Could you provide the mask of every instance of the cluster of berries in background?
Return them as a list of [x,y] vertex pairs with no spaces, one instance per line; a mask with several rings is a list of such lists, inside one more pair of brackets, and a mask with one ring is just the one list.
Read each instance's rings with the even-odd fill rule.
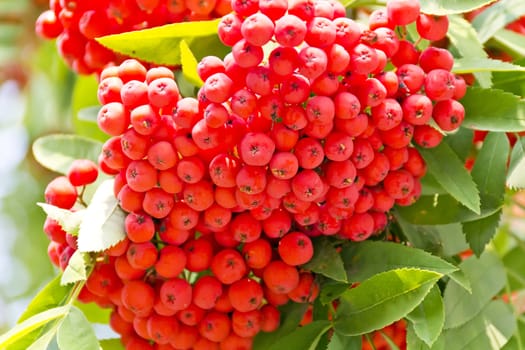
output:
[[[465,80],[451,73],[454,58],[447,50],[431,46],[421,51],[412,42],[441,40],[448,30],[448,18],[421,14],[418,0],[391,0],[386,8],[372,12],[366,28],[346,17],[344,8],[337,0],[304,1],[232,0],[233,12],[223,16],[217,33],[224,44],[233,47],[225,58],[207,56],[198,63],[197,72],[204,83],[196,97],[182,97],[172,71],[164,67],[147,68],[133,58],[101,71],[98,98],[102,106],[97,117],[98,127],[110,137],[103,145],[98,166],[105,173],[114,177],[114,194],[125,213],[126,239],[102,253],[80,296],[80,300],[113,308],[110,325],[120,334],[127,349],[250,349],[255,334],[277,330],[281,319],[277,307],[290,302],[313,303],[320,291],[315,275],[303,267],[314,255],[312,238],[327,236],[342,240],[361,241],[382,233],[388,224],[390,211],[395,204],[405,206],[414,203],[421,193],[420,180],[427,168],[416,146],[427,148],[438,146],[445,134],[457,130],[464,118],[464,108],[458,101],[466,92]],[[77,202],[77,188],[95,180],[96,175],[78,175],[92,172],[92,164],[74,164],[69,175],[55,179],[46,190],[46,202],[70,210]],[[50,259],[63,269],[76,248],[75,237],[65,234],[54,220],[48,218],[44,230],[51,237]],[[404,26],[415,22],[420,38],[408,38]]]
[[36,21],[36,31],[39,36],[46,39],[56,39],[57,48],[59,53],[65,61],[76,73],[83,74],[100,73],[107,64],[121,63],[125,58],[103,47],[94,39],[103,36],[186,21],[204,20],[221,17],[231,11],[230,0],[98,0],[94,1],[74,0],[50,0],[50,9],[43,12]]

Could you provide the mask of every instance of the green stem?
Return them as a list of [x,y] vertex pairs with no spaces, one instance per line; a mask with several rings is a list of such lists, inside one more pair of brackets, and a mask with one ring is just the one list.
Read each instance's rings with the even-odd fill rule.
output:
[[368,333],[366,334],[365,335],[365,336],[367,340],[371,346],[373,350],[377,350],[377,349],[372,339],[371,338],[369,333]]

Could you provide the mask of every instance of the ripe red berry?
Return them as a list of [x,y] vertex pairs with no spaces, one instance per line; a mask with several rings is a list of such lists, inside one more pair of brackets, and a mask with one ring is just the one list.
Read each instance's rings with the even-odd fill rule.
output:
[[45,199],[46,203],[65,209],[71,209],[76,202],[78,194],[75,186],[69,181],[68,177],[64,176],[59,176],[49,182],[45,189],[44,194]]

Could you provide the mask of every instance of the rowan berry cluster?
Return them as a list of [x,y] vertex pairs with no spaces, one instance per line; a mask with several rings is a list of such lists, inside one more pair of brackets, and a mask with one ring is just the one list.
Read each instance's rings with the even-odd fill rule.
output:
[[113,63],[121,63],[125,58],[110,51],[98,43],[95,38],[107,35],[120,33],[186,21],[204,20],[221,17],[231,11],[230,0],[98,0],[94,1],[76,0],[50,0],[49,9],[40,14],[35,24],[36,34],[45,39],[56,39],[58,51],[68,65],[76,72],[80,74],[98,73],[107,65]]
[[360,242],[385,229],[393,205],[411,205],[421,194],[420,178],[425,174],[426,164],[415,146],[436,147],[445,133],[459,128],[465,113],[458,100],[465,94],[465,81],[451,73],[454,58],[448,51],[430,46],[421,52],[406,36],[405,26],[414,22],[421,39],[433,41],[443,38],[448,28],[448,18],[421,14],[417,0],[390,0],[386,8],[372,12],[368,29],[345,17],[345,9],[336,0],[232,0],[233,13],[223,16],[219,26],[219,38],[233,49],[224,59],[208,55],[198,63],[197,72],[204,84],[195,98],[181,96],[172,71],[163,67],[148,69],[131,58],[101,72],[98,97],[102,106],[97,119],[100,129],[111,136],[104,145],[98,162],[101,169],[115,178],[114,194],[125,213],[126,239],[104,253],[105,259],[96,265],[80,298],[114,308],[110,324],[121,336],[126,349],[250,349],[253,338],[259,331],[271,331],[279,327],[279,306],[290,301],[312,303],[320,291],[314,275],[301,267],[313,257],[312,237],[327,236]]

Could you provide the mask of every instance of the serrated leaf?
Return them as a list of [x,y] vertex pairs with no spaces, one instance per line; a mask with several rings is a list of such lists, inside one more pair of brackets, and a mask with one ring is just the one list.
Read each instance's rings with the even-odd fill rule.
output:
[[68,284],[86,280],[87,278],[87,274],[86,255],[78,250],[73,253],[70,259],[67,266],[62,275],[61,282],[62,285],[66,285]]
[[510,162],[506,181],[506,185],[512,188],[518,189],[525,188],[525,137],[520,137],[516,142],[512,150]]
[[[475,30],[469,21],[458,15],[451,15],[449,18],[449,27],[447,35],[453,45],[458,51],[463,58],[468,59],[487,58],[488,55],[479,39]],[[481,87],[486,88],[490,88],[492,85],[491,72],[474,72],[474,76]],[[461,4],[465,2],[461,0]]]
[[190,48],[185,40],[181,40],[180,45],[182,71],[185,78],[195,86],[200,87],[203,85],[203,82],[197,73],[197,68],[198,62]]
[[476,72],[489,72],[491,71],[508,72],[525,71],[525,67],[524,67],[507,62],[499,60],[488,58],[474,57],[469,58],[463,58],[455,59],[454,64],[452,71],[457,74],[462,74]]
[[407,315],[407,318],[412,322],[416,335],[426,343],[430,348],[437,339],[441,333],[444,325],[444,318],[445,318],[443,302],[440,291],[437,285],[434,285],[421,304],[418,305],[412,312]]
[[103,339],[99,341],[101,349],[104,350],[125,350],[125,349],[120,338],[113,338],[111,339]]
[[325,276],[331,279],[342,282],[347,282],[347,278],[343,262],[340,256],[333,245],[325,238],[313,239],[314,249],[314,255],[310,261],[302,267],[308,270]]
[[521,0],[500,0],[477,15],[472,22],[473,27],[477,30],[480,41],[484,43],[493,36],[496,32],[525,14],[525,3]]
[[105,180],[97,189],[89,205],[86,210],[78,235],[78,250],[82,252],[100,252],[113,246],[126,237],[124,222],[126,214],[119,206],[118,202],[113,193],[113,184],[114,180]]
[[475,317],[505,285],[506,281],[505,270],[501,261],[498,257],[489,252],[484,252],[478,260],[473,256],[462,262],[460,266],[471,282],[472,293],[467,292],[454,281],[449,281],[445,289],[444,295],[445,313],[445,328],[455,328],[461,326]]
[[377,241],[363,241],[363,242],[347,244],[343,246],[340,254],[343,260],[348,276],[349,281],[356,282],[360,282],[372,277],[377,274],[382,272],[404,268],[415,268],[428,271],[432,271],[443,275],[447,275],[457,270],[457,267],[439,258],[419,249],[405,246],[397,243]]
[[51,170],[62,174],[66,174],[72,162],[76,159],[89,159],[97,163],[98,157],[102,148],[102,143],[94,140],[76,135],[55,134],[41,137],[34,142],[32,148],[35,159],[43,166]]
[[17,325],[7,332],[0,336],[0,349],[3,349],[14,343],[27,335],[33,331],[52,321],[66,316],[71,306],[61,306],[50,309],[44,311],[28,318]]
[[483,89],[474,87],[468,88],[467,93],[461,101],[465,109],[465,119],[462,126],[478,130],[498,131],[507,132],[515,132],[525,130],[525,103],[520,97],[498,89]]
[[95,39],[102,45],[116,52],[148,62],[165,65],[181,65],[181,58],[180,43],[183,39],[191,46],[194,40],[197,42],[208,36],[216,36],[218,26],[220,19],[215,20],[182,22],[141,30],[105,36]]
[[519,33],[517,33],[511,30],[505,29],[500,29],[494,36],[494,40],[507,52],[512,52],[516,54],[521,56],[525,56],[525,36]]
[[77,234],[84,214],[84,210],[79,210],[75,212],[61,208],[45,203],[37,203],[37,205],[41,207],[48,216],[58,222],[64,231],[70,234],[75,235]]
[[421,12],[429,14],[440,15],[444,15],[460,13],[466,12],[482,7],[498,0],[420,0],[421,8]]
[[501,210],[490,216],[477,220],[463,223],[462,226],[467,240],[473,252],[478,256],[482,254],[486,246],[490,241],[495,234],[500,223],[502,211]]
[[64,286],[60,284],[61,274],[59,274],[37,293],[28,305],[20,317],[17,322],[19,323],[24,321],[31,317],[44,311],[64,304],[73,287],[72,285]]
[[294,331],[284,336],[277,339],[268,350],[280,350],[284,349],[295,350],[315,350],[321,336],[331,328],[331,322],[326,320],[322,321],[314,321],[302,327],[298,328]]
[[327,350],[362,350],[362,336],[347,336],[334,332],[326,349]]
[[267,350],[279,339],[293,332],[297,327],[304,315],[308,307],[307,303],[295,303],[291,302],[279,308],[281,312],[281,322],[280,326],[276,331],[268,333],[264,332],[260,332],[254,337],[253,350]]
[[335,331],[348,336],[364,334],[380,329],[405,316],[415,308],[425,297],[432,287],[443,276],[436,272],[416,269],[398,269],[378,274],[366,280],[356,287],[349,290],[341,296],[334,324]]
[[79,350],[90,350],[99,349],[100,347],[93,328],[84,315],[78,308],[72,306],[70,311],[63,321],[58,329],[57,336],[57,342],[60,350],[68,350],[72,349]]
[[101,107],[99,106],[91,106],[89,107],[85,107],[79,110],[77,116],[79,120],[86,121],[94,123],[97,123],[97,118]]
[[427,163],[428,171],[441,185],[453,197],[472,211],[477,214],[481,214],[481,204],[478,190],[476,185],[471,176],[465,168],[462,162],[451,148],[446,143],[443,143],[431,149],[419,149],[420,153]]

